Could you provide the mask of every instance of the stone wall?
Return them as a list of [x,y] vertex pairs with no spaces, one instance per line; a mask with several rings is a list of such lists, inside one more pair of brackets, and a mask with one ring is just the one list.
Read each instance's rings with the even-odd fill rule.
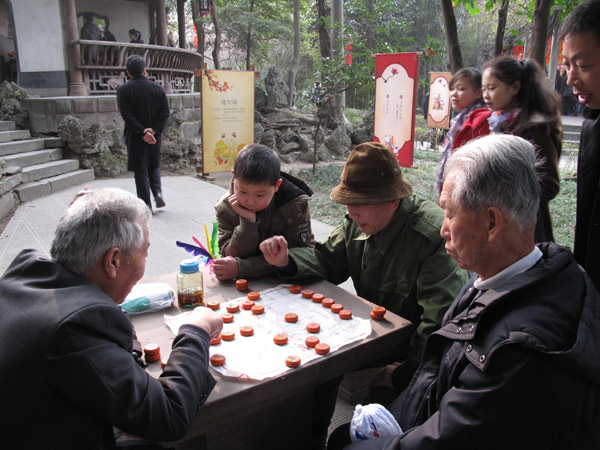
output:
[[[78,97],[62,97],[26,98],[25,103],[30,115],[30,129],[33,135],[48,134],[55,134],[62,119],[67,116],[73,116],[79,119],[86,127],[100,123],[108,129],[117,128],[123,128],[123,121],[118,111],[117,103],[116,96]],[[167,95],[172,113],[183,108],[183,117],[185,124],[182,130],[184,137],[191,139],[199,136],[201,115],[201,101],[199,92],[188,94],[171,94]]]

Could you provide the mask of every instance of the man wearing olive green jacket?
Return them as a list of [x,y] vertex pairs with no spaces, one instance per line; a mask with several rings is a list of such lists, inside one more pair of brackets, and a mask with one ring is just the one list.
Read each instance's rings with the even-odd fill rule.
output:
[[[397,394],[407,386],[422,356],[427,337],[440,327],[445,312],[468,279],[468,273],[460,268],[445,250],[445,240],[439,235],[444,218],[444,211],[433,203],[412,194],[412,185],[403,177],[395,155],[383,144],[370,142],[361,144],[354,148],[347,160],[341,176],[341,183],[332,190],[330,197],[336,202],[347,206],[348,214],[324,242],[317,243],[315,248],[288,248],[284,237],[278,236],[263,241],[260,247],[267,261],[276,267],[280,276],[297,278],[308,277],[324,278],[335,284],[343,283],[350,275],[358,295],[391,311],[413,322],[416,327],[408,349],[399,349],[398,362],[388,366],[377,375],[371,384],[372,388],[393,388]],[[385,398],[391,399],[392,392],[386,392]],[[385,402],[381,397],[374,397],[374,401]]]

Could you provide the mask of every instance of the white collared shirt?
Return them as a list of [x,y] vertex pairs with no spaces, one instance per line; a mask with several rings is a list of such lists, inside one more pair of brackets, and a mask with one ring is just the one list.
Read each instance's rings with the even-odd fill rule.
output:
[[499,288],[503,286],[505,282],[515,276],[528,270],[542,257],[542,253],[538,247],[534,246],[534,249],[527,255],[500,272],[485,280],[479,279],[478,277],[474,283],[474,287],[482,291]]

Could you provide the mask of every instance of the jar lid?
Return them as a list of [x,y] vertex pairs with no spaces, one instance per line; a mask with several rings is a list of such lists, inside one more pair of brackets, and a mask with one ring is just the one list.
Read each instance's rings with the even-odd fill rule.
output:
[[186,259],[180,262],[180,271],[183,273],[194,273],[199,271],[199,265],[198,260],[194,259]]

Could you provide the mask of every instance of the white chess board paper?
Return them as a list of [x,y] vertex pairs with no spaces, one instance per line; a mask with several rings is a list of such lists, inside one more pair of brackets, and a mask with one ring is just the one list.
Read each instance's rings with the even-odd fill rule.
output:
[[[213,368],[223,375],[233,377],[260,380],[279,375],[291,369],[286,366],[285,359],[292,354],[301,358],[301,365],[317,358],[327,358],[328,355],[344,346],[363,339],[371,334],[370,320],[354,317],[348,320],[341,319],[338,314],[309,299],[303,298],[301,294],[293,294],[289,292],[289,284],[281,285],[260,291],[261,297],[254,303],[264,305],[265,313],[256,316],[249,310],[241,309],[241,303],[248,298],[245,296],[223,303],[216,312],[222,314],[227,312],[226,306],[235,303],[240,304],[240,311],[235,313],[233,322],[224,324],[223,331],[235,331],[235,339],[211,346],[210,354],[223,354],[226,358],[225,365]],[[305,345],[305,340],[310,334],[317,336],[321,342],[330,345],[330,353],[326,355],[318,355],[314,349]],[[165,315],[165,322],[174,334],[177,334],[182,318],[190,312],[185,312],[175,316]],[[288,343],[282,346],[275,344],[272,338],[280,332],[288,335]],[[254,335],[246,337],[239,334],[242,326],[253,326]],[[309,333],[306,328],[308,323],[320,323],[320,333]],[[290,312],[296,313],[299,320],[295,323],[287,323],[283,317]]]

